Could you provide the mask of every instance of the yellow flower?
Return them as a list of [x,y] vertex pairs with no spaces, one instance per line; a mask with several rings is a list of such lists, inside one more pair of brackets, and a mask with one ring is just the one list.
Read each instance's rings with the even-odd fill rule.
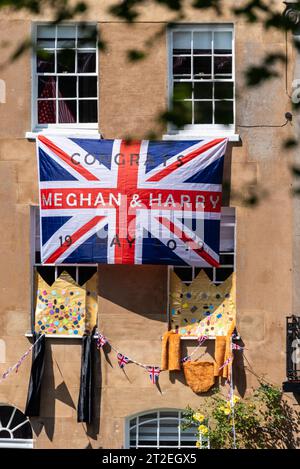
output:
[[200,441],[197,441],[196,443],[196,447],[199,448],[201,447],[201,445]]
[[240,399],[238,396],[233,396],[233,401],[235,405]]
[[202,435],[206,435],[208,433],[208,429],[205,425],[201,425],[198,427],[198,430]]
[[225,415],[229,415],[231,412],[230,408],[224,408],[224,413]]
[[206,417],[199,412],[197,412],[193,414],[193,418],[194,420],[200,422],[201,424],[204,420],[205,418]]

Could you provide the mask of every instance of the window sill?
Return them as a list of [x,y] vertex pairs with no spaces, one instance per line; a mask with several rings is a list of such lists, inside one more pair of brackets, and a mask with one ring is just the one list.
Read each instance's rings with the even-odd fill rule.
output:
[[240,140],[240,135],[235,133],[233,133],[227,134],[221,131],[219,133],[209,134],[208,132],[202,131],[200,132],[196,132],[192,133],[186,132],[180,132],[172,134],[164,134],[162,138],[162,140],[169,140],[173,141],[184,140],[193,140],[203,138],[228,138],[229,142],[239,142]]
[[25,138],[29,140],[36,140],[37,136],[40,134],[51,136],[66,136],[72,138],[82,138],[101,139],[103,138],[101,134],[97,129],[75,129],[67,128],[69,129],[54,128],[49,129],[38,129],[33,131],[29,131],[25,133]]

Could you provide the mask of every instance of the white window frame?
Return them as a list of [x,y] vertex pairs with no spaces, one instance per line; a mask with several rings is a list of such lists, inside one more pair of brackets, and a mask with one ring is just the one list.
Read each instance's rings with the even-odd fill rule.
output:
[[[235,54],[235,31],[234,24],[230,23],[218,24],[206,24],[197,24],[183,25],[185,24],[176,25],[168,29],[167,34],[168,62],[168,105],[171,109],[173,94],[173,32],[232,32],[232,79],[219,80],[222,82],[227,81],[233,82],[233,124],[228,125],[214,124],[188,124],[182,129],[175,129],[173,125],[169,122],[167,128],[168,134],[163,136],[164,140],[172,139],[193,138],[201,136],[226,136],[231,137],[229,141],[239,141],[239,136],[235,134],[236,124],[236,99]],[[212,59],[214,56],[214,51],[212,51]],[[189,80],[192,84],[193,79]],[[213,79],[210,81],[214,82],[216,80]]]
[[[159,448],[181,449],[196,449],[196,439],[195,441],[195,445],[191,446],[185,445],[181,445],[181,435],[183,431],[181,427],[181,423],[185,420],[183,416],[184,411],[180,409],[168,408],[164,408],[162,409],[151,409],[134,414],[129,416],[125,418],[125,427],[124,431],[125,439],[124,443],[125,449],[134,449],[143,448],[147,449],[154,448],[161,449]],[[178,412],[178,446],[172,445],[168,446],[159,444],[160,438],[160,422],[161,418],[160,416],[162,412]],[[140,427],[139,418],[141,417],[145,417],[149,414],[153,414],[156,413],[157,415],[155,419],[151,419],[146,423],[154,422],[158,422],[157,429],[157,443],[152,445],[145,445],[139,444],[139,425]],[[136,427],[136,446],[130,446],[130,429]],[[136,425],[130,428],[130,422],[134,419],[136,419]],[[174,417],[162,417],[163,420],[174,420]],[[208,443],[206,447],[208,450],[210,446],[209,439],[202,444]],[[196,432],[196,425],[195,430]]]
[[[37,30],[38,26],[50,26],[51,22],[34,22],[32,25],[32,41],[34,45],[32,49],[32,56],[31,60],[32,64],[31,75],[32,90],[31,99],[31,132],[26,133],[26,138],[32,138],[37,133],[45,133],[49,134],[53,133],[58,134],[66,134],[70,135],[71,131],[75,136],[77,133],[84,134],[95,134],[99,135],[98,131],[99,127],[99,54],[97,43],[96,46],[96,73],[83,73],[79,76],[97,76],[97,115],[98,119],[97,123],[74,123],[38,124],[37,99],[38,101],[38,75],[36,70],[37,62],[37,53],[35,49],[35,46],[37,42]],[[80,26],[80,22],[64,22],[58,26]],[[77,72],[72,74],[47,73],[47,75],[56,76],[78,76]],[[98,28],[98,23],[94,22],[84,22],[88,26],[93,26]],[[55,42],[55,50],[57,35],[56,33]],[[77,116],[78,114],[78,105],[77,107]],[[78,101],[78,96],[75,100]],[[90,98],[84,98],[88,100]]]

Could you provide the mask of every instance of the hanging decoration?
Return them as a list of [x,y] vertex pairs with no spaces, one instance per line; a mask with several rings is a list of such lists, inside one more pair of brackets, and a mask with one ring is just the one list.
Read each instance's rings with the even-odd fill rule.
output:
[[221,284],[217,285],[213,284],[204,271],[202,270],[190,285],[185,285],[174,272],[171,272],[170,281],[170,317],[171,329],[178,331],[184,337],[193,336],[199,337],[205,335],[211,337],[222,336],[226,336],[234,323],[236,318],[236,277],[234,273]]
[[96,324],[98,307],[97,292],[97,278],[96,274],[87,281],[83,286],[79,286],[68,273],[64,271],[51,286],[37,273],[37,291],[35,315],[35,331],[45,333],[48,335],[71,336],[81,336],[90,334]]
[[29,348],[19,359],[13,366],[11,366],[1,375],[0,379],[0,383],[3,381],[14,371],[17,373],[20,367],[30,353],[33,349],[36,346],[43,336],[43,333]]

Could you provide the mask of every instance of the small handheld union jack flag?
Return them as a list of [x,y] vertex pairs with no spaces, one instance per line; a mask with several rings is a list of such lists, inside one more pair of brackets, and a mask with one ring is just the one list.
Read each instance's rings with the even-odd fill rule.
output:
[[146,368],[149,374],[152,384],[156,384],[158,381],[159,375],[161,371],[160,367],[150,366]]
[[200,336],[198,337],[198,341],[199,345],[206,341],[208,338],[208,336],[203,335],[205,336]]
[[101,334],[99,334],[97,340],[97,344],[96,342],[97,349],[101,349],[107,342],[107,339]]
[[124,355],[120,353],[118,353],[117,356],[119,367],[123,369],[126,366],[124,365],[129,363],[129,358]]

